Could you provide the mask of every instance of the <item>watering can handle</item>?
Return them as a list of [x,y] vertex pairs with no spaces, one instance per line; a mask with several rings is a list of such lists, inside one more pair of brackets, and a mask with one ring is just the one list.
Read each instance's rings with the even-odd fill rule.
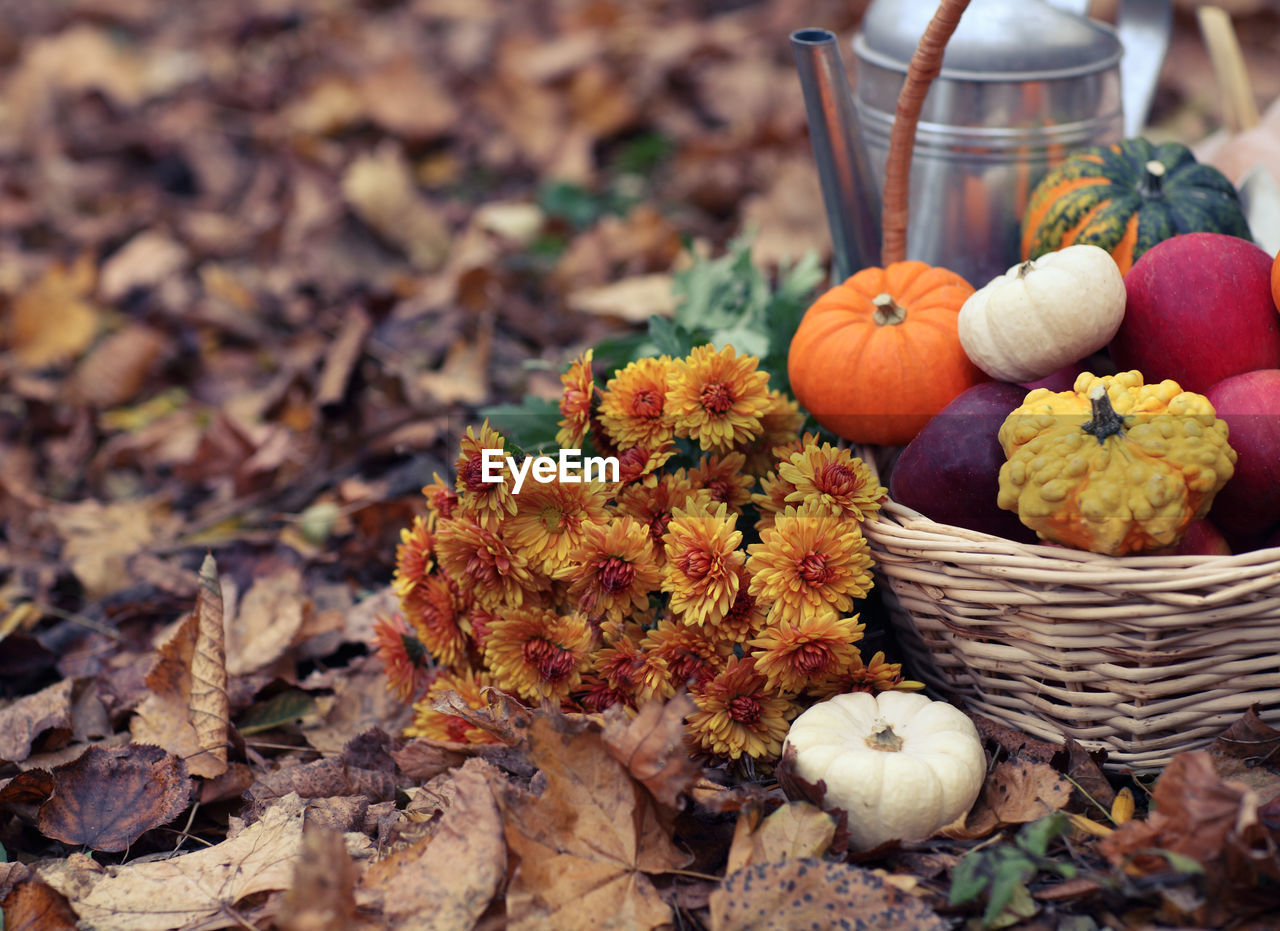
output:
[[[1145,126],[1163,63],[1169,47],[1173,20],[1172,0],[1121,0],[1117,20],[1116,31],[1124,49],[1121,66],[1124,124],[1123,132],[1125,137],[1139,136]],[[1052,6],[1083,17],[1087,16],[1092,0],[1047,0]]]

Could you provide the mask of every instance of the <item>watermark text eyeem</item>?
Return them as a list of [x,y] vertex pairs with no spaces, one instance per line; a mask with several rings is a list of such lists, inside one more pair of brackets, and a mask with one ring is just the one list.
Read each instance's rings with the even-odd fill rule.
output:
[[504,481],[502,473],[503,468],[514,476],[513,494],[519,494],[527,477],[531,477],[537,482],[545,484],[550,482],[575,483],[598,481],[615,483],[619,481],[620,465],[618,457],[606,456],[584,457],[580,449],[570,448],[560,449],[558,456],[525,456],[520,462],[514,457],[504,455],[502,450],[485,448],[482,452],[481,480],[486,483],[500,483]]

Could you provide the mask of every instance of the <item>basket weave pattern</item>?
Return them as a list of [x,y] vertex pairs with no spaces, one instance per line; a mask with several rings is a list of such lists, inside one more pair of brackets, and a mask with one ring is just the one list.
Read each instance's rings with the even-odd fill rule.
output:
[[1280,548],[1226,556],[1142,556],[1117,558],[1062,548],[1028,545],[939,523],[890,500],[877,520],[864,524],[892,621],[911,673],[937,691],[1000,723],[1058,743],[1068,735],[1087,747],[1106,749],[1110,769],[1148,770],[1164,766],[1175,753],[1207,744],[1251,705],[1258,704],[1264,721],[1280,722]]

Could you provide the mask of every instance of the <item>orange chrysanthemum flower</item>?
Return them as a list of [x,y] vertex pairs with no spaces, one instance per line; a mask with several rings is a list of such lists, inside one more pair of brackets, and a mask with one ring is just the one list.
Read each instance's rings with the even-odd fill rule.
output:
[[691,512],[705,512],[711,505],[710,493],[704,489],[694,489],[683,468],[675,472],[649,476],[638,483],[622,487],[617,493],[616,506],[618,514],[635,518],[647,527],[655,561],[660,566],[665,560],[663,540],[674,510],[678,508]]
[[579,701],[590,710],[599,711],[611,705],[620,703],[632,707],[636,706],[638,692],[647,687],[657,671],[665,672],[665,663],[661,660],[651,661],[639,644],[643,632],[634,625],[628,625],[623,635],[608,646],[597,650],[593,656],[591,677],[598,681],[594,686],[585,679],[588,695]]
[[560,615],[549,609],[511,611],[490,626],[484,652],[484,659],[498,687],[528,701],[561,700],[579,685],[583,672],[589,667],[593,633],[591,626],[582,614]]
[[836,674],[814,682],[806,690],[806,694],[820,700],[848,692],[861,691],[876,693],[891,690],[916,691],[925,688],[924,682],[903,679],[901,664],[885,662],[885,655],[882,651],[876,653],[869,662],[864,662],[859,654],[847,667]]
[[566,372],[561,377],[563,391],[559,406],[561,417],[555,442],[562,448],[579,448],[587,433],[591,418],[591,405],[596,390],[591,368],[592,364],[593,350],[588,349],[583,355],[573,361]]
[[731,345],[718,352],[710,345],[695,347],[686,359],[675,361],[669,381],[665,412],[674,421],[675,435],[696,440],[703,450],[723,449],[754,440],[762,434],[762,416],[769,407],[768,374],[757,370],[758,360],[750,355],[738,356]]
[[662,590],[670,593],[670,609],[692,624],[716,623],[727,613],[736,598],[739,582],[738,570],[746,558],[741,550],[742,532],[735,529],[737,517],[728,513],[726,505],[720,503],[712,513],[690,513],[680,509],[675,510],[664,537],[665,560]]
[[774,468],[778,457],[776,448],[784,444],[795,442],[806,417],[800,410],[797,402],[774,388],[768,392],[768,406],[761,416],[761,436],[738,446],[737,450],[745,455],[744,471],[755,477],[759,477]]
[[744,564],[738,568],[739,582],[737,594],[728,612],[711,626],[709,634],[718,640],[732,645],[744,643],[759,633],[765,627],[767,612],[756,597],[749,592],[750,572]]
[[479,604],[472,604],[466,614],[460,618],[460,625],[470,638],[476,650],[482,654],[492,624],[500,618],[499,614]]
[[431,484],[423,487],[422,494],[427,498],[428,516],[428,526],[434,530],[439,521],[452,519],[457,509],[460,501],[456,488],[450,484],[437,473],[433,473],[433,480]]
[[867,543],[856,524],[830,514],[815,514],[804,508],[787,507],[784,513],[775,516],[774,526],[763,531],[760,542],[749,546],[752,594],[771,607],[770,624],[797,620],[802,613],[848,612],[854,598],[863,598],[874,584],[869,571],[873,564]]
[[789,728],[789,722],[800,709],[792,702],[767,690],[765,677],[758,672],[749,658],[733,658],[724,670],[691,694],[697,709],[687,720],[686,733],[701,750],[713,756],[737,759],[744,755],[758,759],[775,758],[781,754],[782,741]]
[[647,632],[640,644],[646,658],[646,667],[640,678],[636,698],[643,702],[654,696],[669,698],[680,688],[686,686],[694,687],[709,680],[723,668],[733,650],[731,645],[713,640],[706,629],[688,626],[669,617],[663,617],[655,628]]
[[377,616],[373,626],[372,644],[387,676],[387,687],[401,702],[410,702],[427,688],[435,671],[425,648],[401,613],[394,613],[389,616]]
[[571,603],[588,614],[616,619],[647,607],[649,594],[661,586],[662,574],[652,557],[648,528],[635,519],[623,516],[604,524],[595,524],[586,528],[581,546],[570,556],[571,580],[568,594]]
[[526,558],[499,535],[470,519],[459,518],[442,524],[437,533],[436,546],[437,559],[445,571],[474,602],[495,609],[504,606],[518,607],[527,600],[528,594],[546,586],[546,580],[532,571]]
[[499,743],[498,738],[462,717],[435,710],[434,704],[447,692],[454,691],[468,707],[480,711],[489,707],[483,691],[493,685],[488,673],[469,669],[443,672],[432,682],[425,695],[414,705],[415,719],[404,731],[405,737],[419,737],[438,741],[478,745]]
[[754,484],[753,476],[742,472],[746,457],[738,451],[701,457],[698,467],[690,470],[688,478],[695,489],[707,489],[713,502],[724,502],[731,513],[740,515],[744,505],[750,502],[752,497],[750,489]]
[[607,382],[599,408],[599,420],[614,444],[620,448],[642,445],[653,448],[672,436],[673,426],[671,418],[665,409],[669,375],[673,364],[669,357],[663,356],[659,358],[642,358],[630,363]]
[[770,471],[761,480],[761,491],[752,495],[752,503],[756,506],[758,513],[756,524],[756,532],[762,534],[765,530],[773,527],[776,515],[783,512],[787,506],[787,497],[795,490],[794,485],[779,477],[775,471]]
[[411,591],[401,598],[401,607],[409,623],[433,658],[441,665],[452,668],[458,668],[465,664],[468,642],[460,620],[462,606],[459,593],[451,581],[439,572],[428,576]]
[[[503,460],[505,454],[505,439],[490,427],[487,420],[482,423],[478,437],[469,425],[460,444],[460,454],[456,463],[457,478],[456,489],[459,495],[459,510],[485,526],[495,526],[508,516],[516,512],[517,506],[511,490],[513,479]],[[491,451],[489,477],[497,477],[497,481],[486,480],[485,451]]]
[[615,450],[612,454],[617,456],[619,464],[619,483],[632,483],[654,473],[676,454],[675,441],[670,438],[656,444],[643,444],[620,450]]
[[401,541],[396,550],[396,563],[392,584],[393,591],[403,600],[414,588],[423,582],[433,567],[433,536],[423,517],[415,517],[410,527],[401,529],[400,537]]
[[749,643],[757,670],[767,678],[767,689],[778,692],[798,693],[815,681],[832,677],[848,669],[860,655],[855,643],[862,638],[865,627],[859,623],[857,614],[846,619],[835,613],[823,614],[805,613],[795,620],[771,625]]
[[608,518],[605,506],[610,494],[607,486],[598,482],[555,482],[527,484],[517,497],[517,512],[503,527],[503,537],[529,560],[530,564],[549,577],[559,577],[571,569],[570,556],[582,544],[588,526],[604,523]]
[[857,520],[864,520],[880,509],[880,501],[887,492],[873,477],[865,462],[852,456],[849,450],[824,444],[810,446],[792,454],[787,461],[778,463],[777,475],[795,487],[787,496],[786,502],[798,505],[806,505],[816,512],[823,511]]

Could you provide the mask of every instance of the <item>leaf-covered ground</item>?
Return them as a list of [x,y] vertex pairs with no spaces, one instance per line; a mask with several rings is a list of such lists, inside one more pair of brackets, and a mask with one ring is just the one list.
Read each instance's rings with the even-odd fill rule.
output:
[[[388,589],[399,532],[422,508],[420,489],[435,471],[448,475],[462,430],[488,405],[557,396],[562,366],[586,346],[638,338],[642,321],[672,311],[676,276],[749,231],[753,263],[767,274],[808,254],[826,262],[827,234],[786,35],[814,23],[850,35],[865,3],[824,0],[366,0],[241,0],[190,5],[148,0],[0,4],[0,884],[4,928],[423,927],[676,927],[829,926],[831,914],[873,927],[1229,925],[1278,909],[1276,733],[1248,717],[1207,753],[1181,758],[1156,782],[1104,775],[1089,754],[985,728],[992,766],[980,804],[949,837],[860,856],[847,854],[840,825],[805,802],[787,803],[774,782],[701,773],[679,749],[680,701],[592,723],[504,704],[474,721],[501,741],[478,749],[399,738],[410,712],[392,697],[369,643],[374,619],[395,604]],[[1153,117],[1163,137],[1197,141],[1219,128],[1221,108],[1193,19],[1183,10]],[[1280,94],[1280,17],[1273,3],[1245,3],[1238,22],[1260,106]]]

